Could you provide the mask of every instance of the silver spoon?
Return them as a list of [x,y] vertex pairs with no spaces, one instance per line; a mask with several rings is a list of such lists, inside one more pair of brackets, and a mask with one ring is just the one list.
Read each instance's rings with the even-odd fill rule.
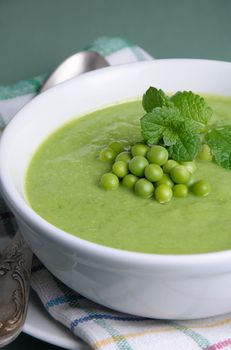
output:
[[[30,281],[30,275],[32,259],[32,253],[19,232],[8,242],[4,250],[0,250],[0,348],[10,343],[21,333],[26,317],[28,303],[29,299]],[[59,65],[49,77],[39,92],[42,92],[64,81],[86,72],[108,66],[108,62],[101,56],[97,53],[92,51],[82,51],[68,58]]]
[[74,54],[65,60],[57,67],[44,84],[40,91],[40,93],[62,82],[79,75],[86,72],[105,67],[109,65],[107,61],[103,57],[97,53],[93,51],[85,51]]

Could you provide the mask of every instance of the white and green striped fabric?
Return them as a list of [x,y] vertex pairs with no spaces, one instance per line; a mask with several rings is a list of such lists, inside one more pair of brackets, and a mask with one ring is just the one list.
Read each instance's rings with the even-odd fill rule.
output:
[[[48,313],[67,328],[75,335],[81,338],[92,348],[96,350],[204,350],[231,349],[231,313],[226,315],[202,320],[183,321],[154,320],[128,315],[110,310],[87,299],[71,290],[51,275],[39,261],[35,260],[32,272],[32,287],[37,293]],[[47,75],[43,75],[21,82],[12,86],[0,86],[0,124],[1,130],[21,107],[32,99],[38,92]],[[98,39],[86,49],[97,51],[107,59],[111,65],[125,63],[140,60],[148,60],[153,58],[143,50],[126,40],[119,38],[103,38]],[[7,209],[4,202],[0,199],[0,231],[11,235],[16,229],[12,214]]]

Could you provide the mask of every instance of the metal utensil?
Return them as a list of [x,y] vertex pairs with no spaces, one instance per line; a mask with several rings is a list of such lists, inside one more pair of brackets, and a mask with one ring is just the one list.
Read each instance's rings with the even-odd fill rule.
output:
[[[32,259],[32,253],[19,232],[17,233],[3,250],[0,249],[0,347],[5,346],[14,340],[19,335],[22,330],[23,325],[25,321],[29,297],[30,281],[30,275]],[[108,66],[108,62],[101,56],[97,53],[92,51],[82,51],[68,58],[56,68],[47,80],[40,91],[40,93],[64,81],[86,72]]]
[[1,253],[0,260],[0,347],[3,347],[15,339],[21,331],[25,320],[29,296],[30,282],[30,274],[32,258],[32,253],[19,232],[15,236]]
[[102,56],[95,52],[91,51],[85,51],[74,54],[62,62],[54,71],[49,77],[39,92],[42,92],[52,87],[53,86],[83,73],[108,66],[108,63]]

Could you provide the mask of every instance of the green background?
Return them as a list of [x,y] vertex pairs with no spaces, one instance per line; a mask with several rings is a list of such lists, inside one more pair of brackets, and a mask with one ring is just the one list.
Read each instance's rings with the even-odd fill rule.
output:
[[207,58],[223,60],[231,60],[231,52],[230,38],[231,30],[231,0],[225,0],[77,0],[0,0],[0,85],[8,84],[43,73],[51,71],[58,63],[71,54],[83,48],[97,37],[101,35],[126,37],[144,48],[157,58],[176,57],[184,57]]
[[[12,84],[20,80],[32,77],[40,74],[49,72],[66,57],[82,49],[96,38],[100,36],[118,36],[125,37],[142,47],[157,58],[180,57],[205,58],[231,61],[231,45],[230,41],[231,27],[231,0],[225,0],[0,0],[0,85]],[[28,349],[34,349],[53,350],[57,348],[22,334],[14,343],[4,348],[5,350]]]

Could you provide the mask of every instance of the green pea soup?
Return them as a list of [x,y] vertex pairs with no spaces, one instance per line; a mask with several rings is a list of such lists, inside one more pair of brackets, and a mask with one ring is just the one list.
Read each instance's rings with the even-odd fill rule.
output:
[[[154,198],[144,199],[136,196],[133,191],[120,186],[117,191],[106,191],[99,187],[99,182],[102,174],[111,170],[111,164],[99,161],[99,154],[102,148],[107,146],[112,141],[123,141],[126,145],[141,141],[139,118],[144,114],[140,100],[119,104],[103,109],[73,120],[56,131],[40,146],[30,162],[25,179],[25,193],[30,206],[42,217],[52,224],[71,234],[83,239],[106,246],[136,252],[164,254],[190,254],[211,252],[231,249],[231,171],[220,167],[212,162],[197,162],[196,178],[205,179],[211,183],[212,190],[208,197],[200,198],[190,194],[185,198],[174,198],[170,203],[163,205],[159,204]],[[214,109],[213,121],[218,124],[231,124],[231,97],[206,96],[207,103]]]

